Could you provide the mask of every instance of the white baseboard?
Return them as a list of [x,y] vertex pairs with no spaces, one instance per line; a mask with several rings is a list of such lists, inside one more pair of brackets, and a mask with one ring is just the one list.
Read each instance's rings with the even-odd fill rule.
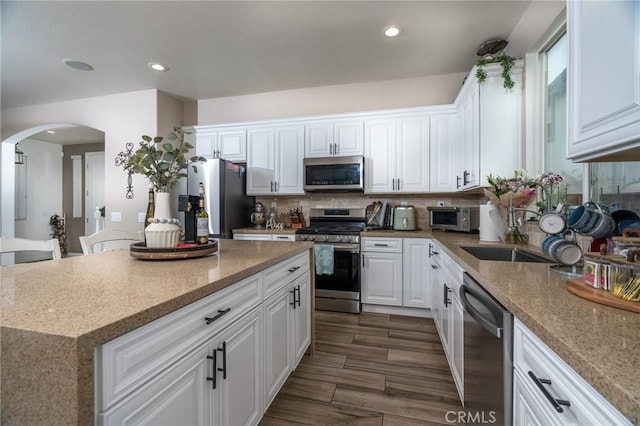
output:
[[381,313],[395,315],[402,315],[407,316],[418,317],[433,318],[431,309],[423,308],[418,308],[402,307],[382,305],[362,304],[362,311],[364,312]]

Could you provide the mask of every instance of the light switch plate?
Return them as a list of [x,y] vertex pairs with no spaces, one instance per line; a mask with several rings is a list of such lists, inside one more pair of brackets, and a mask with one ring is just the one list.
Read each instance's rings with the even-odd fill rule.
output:
[[144,223],[146,215],[146,213],[144,212],[138,212],[138,222],[140,223]]
[[114,222],[119,222],[122,220],[121,216],[121,212],[111,212],[111,221]]

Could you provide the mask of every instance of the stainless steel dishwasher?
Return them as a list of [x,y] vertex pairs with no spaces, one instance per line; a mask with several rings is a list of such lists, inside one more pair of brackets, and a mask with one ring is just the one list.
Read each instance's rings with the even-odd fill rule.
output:
[[513,315],[497,301],[468,274],[464,272],[463,283],[459,291],[460,299],[464,309],[464,409],[466,416],[466,424],[483,424],[512,425],[513,351]]

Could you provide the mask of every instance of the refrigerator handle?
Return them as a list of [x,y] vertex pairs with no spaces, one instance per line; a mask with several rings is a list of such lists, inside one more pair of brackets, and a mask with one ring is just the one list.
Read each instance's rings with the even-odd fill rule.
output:
[[492,310],[492,305],[491,301],[486,299],[483,295],[472,290],[467,286],[463,284],[460,288],[459,295],[465,311],[467,313],[473,318],[484,328],[500,340],[503,335],[503,328],[499,325],[493,322],[488,318],[485,317],[472,306],[467,297],[468,294],[475,298],[490,310]]

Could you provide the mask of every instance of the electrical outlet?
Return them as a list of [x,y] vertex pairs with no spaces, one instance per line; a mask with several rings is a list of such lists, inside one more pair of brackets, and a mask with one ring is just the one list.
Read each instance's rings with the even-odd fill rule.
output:
[[146,215],[146,213],[144,212],[138,212],[138,222],[140,223],[144,223]]
[[437,201],[436,205],[439,207],[443,207],[445,206],[445,202],[443,201]]
[[119,222],[122,220],[121,216],[121,212],[111,212],[111,221],[114,222]]

